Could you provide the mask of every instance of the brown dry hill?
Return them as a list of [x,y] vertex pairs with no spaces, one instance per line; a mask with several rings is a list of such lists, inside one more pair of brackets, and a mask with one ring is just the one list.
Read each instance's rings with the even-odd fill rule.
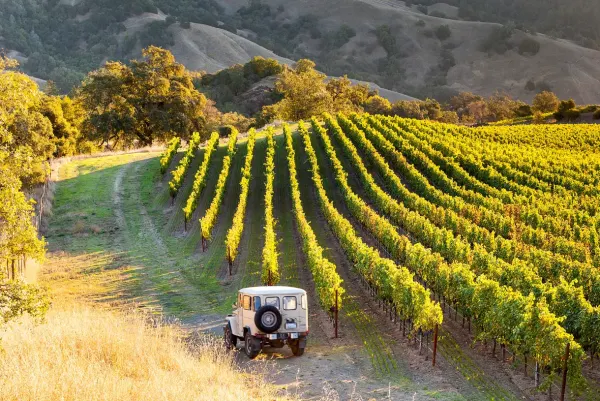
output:
[[[472,91],[486,96],[497,90],[503,90],[520,99],[530,101],[537,92],[525,90],[526,81],[545,82],[561,97],[572,97],[579,103],[600,103],[600,52],[582,47],[565,40],[555,39],[540,34],[532,35],[516,30],[510,41],[516,47],[503,54],[489,54],[481,50],[481,44],[494,30],[500,28],[499,24],[467,21],[429,16],[418,11],[415,6],[407,7],[402,1],[386,0],[298,0],[291,2],[284,0],[262,0],[274,8],[283,5],[284,11],[280,18],[294,20],[299,16],[309,13],[323,18],[321,24],[332,30],[344,24],[351,26],[358,34],[339,50],[339,57],[348,60],[348,70],[359,71],[362,75],[371,73],[370,81],[377,81],[377,61],[387,53],[378,43],[372,30],[382,25],[390,26],[403,53],[408,54],[404,61],[406,72],[406,86],[417,89],[427,84],[427,71],[440,62],[443,46],[450,47],[457,64],[447,72],[447,87],[459,91]],[[537,55],[522,55],[517,52],[518,44],[526,37],[536,40],[542,45]],[[452,33],[449,39],[441,43],[433,34],[430,38],[425,34],[442,25],[448,25]],[[456,16],[454,8],[439,3],[429,8],[429,12],[436,11],[452,18]],[[231,12],[246,4],[246,0],[222,1]],[[305,50],[316,54],[317,49],[306,43]],[[426,24],[420,27],[416,25],[420,19]]]

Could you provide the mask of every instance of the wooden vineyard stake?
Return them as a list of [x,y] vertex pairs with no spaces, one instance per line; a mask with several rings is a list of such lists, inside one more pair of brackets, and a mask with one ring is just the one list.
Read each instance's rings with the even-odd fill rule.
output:
[[433,354],[432,359],[432,366],[434,366],[435,368],[436,362],[437,345],[438,341],[438,324],[435,325],[434,334]]
[[335,292],[335,308],[334,312],[335,320],[335,328],[334,326],[335,334],[335,338],[338,338],[338,289],[336,289]]
[[565,396],[567,380],[567,375],[568,363],[570,348],[570,341],[566,346],[565,355],[563,365],[563,370],[562,385],[561,390],[560,401],[564,401],[565,400]]
[[229,274],[231,277],[232,273],[232,267],[233,263],[232,261],[230,248],[228,246],[227,250],[227,254],[229,269]]

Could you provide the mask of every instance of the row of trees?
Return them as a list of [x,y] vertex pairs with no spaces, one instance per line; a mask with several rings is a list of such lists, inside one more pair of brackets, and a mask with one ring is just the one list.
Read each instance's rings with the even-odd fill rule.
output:
[[393,103],[382,97],[375,91],[371,91],[367,85],[353,84],[347,77],[328,79],[326,75],[317,71],[313,62],[303,58],[293,67],[284,66],[278,75],[275,88],[277,103],[263,107],[262,112],[257,118],[257,124],[261,125],[277,119],[294,121],[320,115],[324,112],[336,113],[363,112],[419,119],[427,119],[450,123],[479,124],[513,119],[521,117],[532,117],[535,122],[544,122],[550,112],[557,121],[576,121],[583,112],[595,112],[594,118],[600,119],[600,106],[589,106],[578,109],[573,100],[561,100],[551,91],[542,91],[535,96],[531,105],[514,99],[508,94],[501,92],[485,97],[468,92],[463,92],[451,98],[448,103],[442,104],[434,99],[418,100],[401,100]]
[[0,57],[0,325],[26,312],[35,315],[42,315],[48,307],[47,297],[39,288],[14,280],[18,275],[18,270],[30,259],[43,259],[45,251],[45,241],[37,237],[37,231],[33,223],[34,205],[25,194],[24,190],[39,182],[43,181],[48,171],[48,165],[44,161],[56,151],[51,122],[42,112],[46,96],[39,91],[36,84],[23,74],[13,71],[17,65],[15,61]]

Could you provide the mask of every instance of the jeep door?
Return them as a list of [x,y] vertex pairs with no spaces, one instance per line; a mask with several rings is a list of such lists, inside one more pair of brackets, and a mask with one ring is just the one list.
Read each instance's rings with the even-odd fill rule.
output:
[[260,297],[253,297],[249,295],[243,295],[242,302],[242,312],[243,316],[241,320],[242,320],[242,333],[244,327],[248,327],[251,329],[251,333],[255,334],[257,330],[254,323],[255,309],[254,307],[257,299],[258,299],[258,303],[260,308]]

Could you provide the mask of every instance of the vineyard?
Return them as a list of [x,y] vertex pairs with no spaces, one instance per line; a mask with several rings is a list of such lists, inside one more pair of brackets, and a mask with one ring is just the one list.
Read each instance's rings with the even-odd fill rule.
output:
[[[210,255],[201,277],[216,281],[238,285],[306,285],[314,301],[338,332],[337,314],[361,337],[375,369],[391,375],[397,368],[396,359],[386,340],[376,332],[377,318],[369,316],[358,300],[367,297],[406,338],[418,340],[419,350],[443,332],[439,345],[442,356],[460,371],[476,372],[476,368],[458,361],[461,349],[452,339],[452,335],[472,335],[477,343],[501,349],[501,364],[511,355],[512,369],[533,370],[531,382],[551,399],[559,399],[566,383],[568,396],[588,398],[598,381],[597,366],[600,346],[600,128],[588,125],[495,127],[472,128],[376,115],[324,115],[320,118],[241,134],[234,130],[224,139],[214,133],[203,145],[195,135],[179,155],[180,140],[171,141],[160,160],[161,183],[171,196],[170,226],[172,238],[186,236],[185,245],[201,255]],[[512,398],[481,380],[481,392],[497,399]],[[446,327],[461,314],[463,325],[449,334]]]

